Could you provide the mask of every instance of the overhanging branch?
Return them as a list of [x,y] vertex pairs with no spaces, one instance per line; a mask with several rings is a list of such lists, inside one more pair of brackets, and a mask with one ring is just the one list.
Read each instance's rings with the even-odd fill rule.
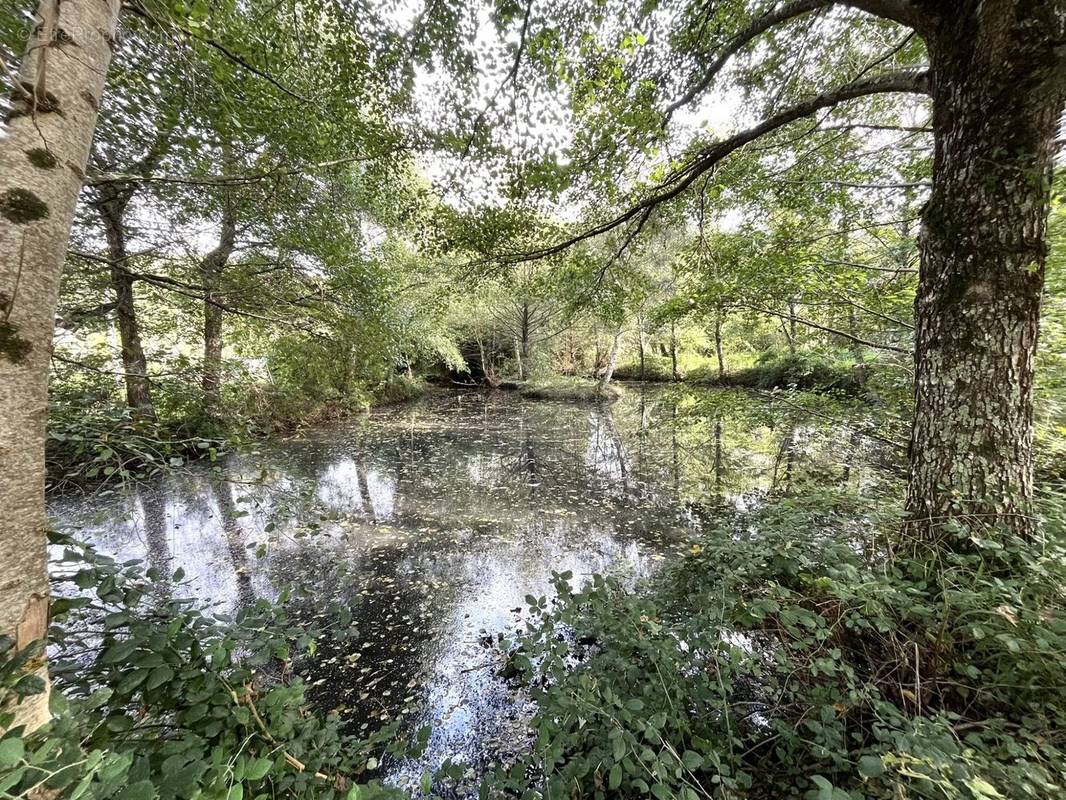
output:
[[825,8],[833,4],[831,0],[795,0],[775,10],[770,11],[753,21],[747,28],[736,34],[708,67],[698,82],[681,97],[669,105],[665,111],[665,115],[668,119],[677,109],[691,102],[707,89],[728,60],[756,38],[771,28],[786,21],[818,9]]
[[134,173],[110,173],[89,175],[85,182],[86,186],[97,186],[110,183],[161,183],[203,186],[231,186],[255,183],[272,177],[297,175],[312,171],[356,162],[373,160],[371,156],[352,156],[288,168],[282,167],[251,173],[228,175],[149,175]]
[[539,259],[560,253],[579,243],[610,231],[638,217],[645,217],[656,207],[684,193],[698,178],[734,152],[748,144],[780,128],[824,109],[831,108],[849,100],[886,93],[928,93],[928,72],[902,71],[888,73],[848,84],[812,97],[778,113],[759,124],[719,142],[704,147],[683,167],[677,170],[656,186],[650,195],[613,218],[554,245],[530,252],[515,254],[501,259],[510,263],[520,263]]

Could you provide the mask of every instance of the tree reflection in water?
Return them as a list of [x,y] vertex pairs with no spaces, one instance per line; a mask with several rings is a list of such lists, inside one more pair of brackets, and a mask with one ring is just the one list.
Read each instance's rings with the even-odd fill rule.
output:
[[321,641],[315,656],[300,667],[316,704],[339,711],[358,732],[396,720],[413,730],[431,724],[430,746],[420,763],[386,765],[394,782],[410,783],[448,758],[467,763],[475,772],[522,746],[527,703],[500,679],[486,644],[521,625],[526,595],[550,595],[552,571],[572,570],[576,580],[604,571],[635,581],[651,574],[659,563],[688,548],[701,526],[777,494],[794,494],[813,484],[839,486],[856,494],[877,491],[884,473],[869,464],[893,460],[859,431],[870,422],[841,408],[839,424],[806,416],[801,409],[743,393],[675,390],[628,391],[612,406],[521,400],[511,395],[441,395],[284,441],[272,442],[223,462],[220,480],[206,470],[177,475],[119,496],[56,500],[52,510],[62,524],[116,558],[144,558],[164,575],[183,567],[189,583],[183,590],[232,612],[295,582],[308,591],[295,610],[313,616],[338,600],[353,610],[356,631],[350,639]]

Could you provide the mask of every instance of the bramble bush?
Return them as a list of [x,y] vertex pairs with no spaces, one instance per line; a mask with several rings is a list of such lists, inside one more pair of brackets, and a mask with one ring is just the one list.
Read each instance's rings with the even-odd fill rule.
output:
[[504,642],[509,663],[520,670],[538,702],[535,745],[527,761],[487,781],[483,793],[526,797],[789,798],[840,800],[847,798],[1047,798],[1066,794],[1066,662],[1066,620],[1063,600],[1066,572],[1062,498],[1047,498],[1041,542],[1018,541],[998,531],[958,527],[938,560],[903,553],[889,523],[870,520],[866,531],[853,524],[862,517],[854,499],[812,495],[801,499],[778,499],[722,522],[678,565],[635,593],[614,580],[597,577],[580,592],[571,587],[568,573],[556,576],[558,601],[527,597],[536,618],[514,642]]

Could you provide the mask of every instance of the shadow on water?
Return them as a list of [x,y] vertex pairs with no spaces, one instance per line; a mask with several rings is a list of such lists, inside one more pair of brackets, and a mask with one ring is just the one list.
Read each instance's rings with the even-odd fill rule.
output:
[[[861,495],[879,490],[887,457],[860,429],[865,422],[852,410],[837,423],[739,392],[631,390],[612,406],[522,400],[511,395],[445,394],[258,448],[225,461],[222,482],[197,470],[106,497],[55,500],[52,511],[60,525],[120,559],[141,558],[165,576],[182,567],[189,592],[229,613],[296,582],[309,589],[316,605],[297,610],[314,615],[336,600],[352,609],[356,632],[351,638],[323,641],[302,669],[315,704],[341,713],[355,733],[396,721],[411,731],[431,725],[429,747],[419,762],[384,764],[390,782],[410,786],[449,757],[477,774],[522,748],[529,704],[501,679],[488,643],[522,625],[526,595],[551,595],[551,573],[571,570],[578,582],[599,571],[636,582],[688,549],[705,526],[773,496],[800,493],[812,485],[830,486]],[[179,590],[160,580],[161,597]]]

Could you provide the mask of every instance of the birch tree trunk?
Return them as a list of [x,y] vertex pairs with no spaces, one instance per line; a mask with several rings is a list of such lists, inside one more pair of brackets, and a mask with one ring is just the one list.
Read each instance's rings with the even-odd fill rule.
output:
[[722,335],[722,314],[719,309],[716,314],[713,333],[714,337],[717,365],[717,375],[719,382],[723,381],[725,377],[725,365]]
[[[114,0],[43,0],[38,10],[38,23],[20,69],[20,84],[13,97],[0,140],[0,450],[0,506],[3,510],[3,533],[0,537],[0,634],[10,635],[19,648],[46,637],[49,592],[46,563],[44,484],[44,452],[49,360],[60,275],[76,204],[83,179],[108,66],[120,2]],[[17,707],[15,724],[34,729],[49,719],[47,692],[26,699]],[[47,678],[44,658],[32,666]]]
[[950,531],[945,522],[1001,526],[1024,536],[1033,535],[1032,406],[1035,355],[1044,275],[1053,141],[1066,94],[1066,10],[1063,3],[966,3],[939,18],[934,32],[926,37],[931,59],[935,151],[933,189],[922,218],[920,283],[916,300],[916,343],[915,414],[911,439],[906,531],[919,543],[937,543]]
[[620,326],[616,331],[612,340],[612,344],[607,357],[607,361],[599,382],[599,388],[602,390],[611,382],[616,365],[620,346],[622,330]]
[[642,315],[638,317],[638,340],[639,370],[640,380],[644,382],[646,375],[645,339],[644,324],[644,319]]

